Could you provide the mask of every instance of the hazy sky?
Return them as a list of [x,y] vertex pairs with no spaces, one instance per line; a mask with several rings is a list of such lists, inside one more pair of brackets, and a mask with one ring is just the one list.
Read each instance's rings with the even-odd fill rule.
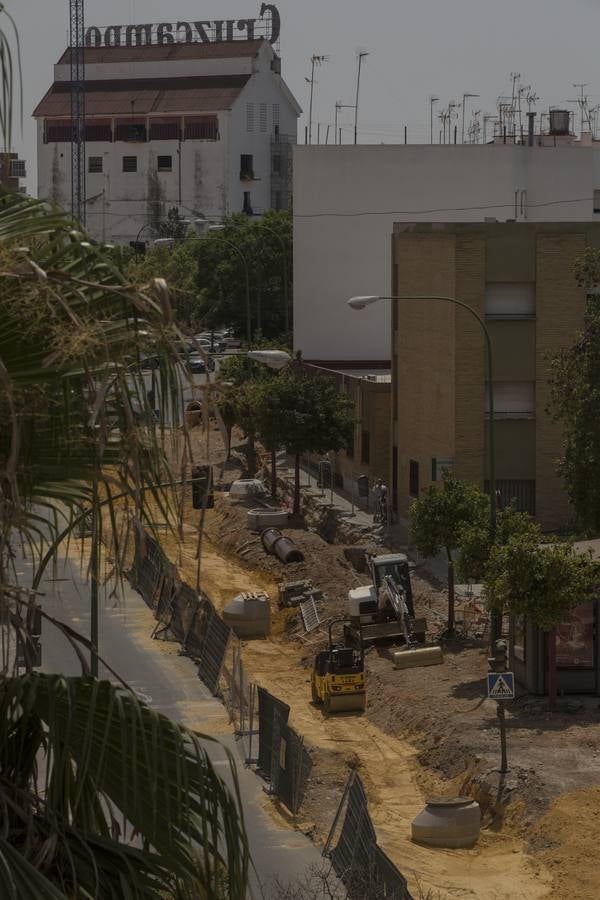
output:
[[[354,103],[357,50],[370,51],[362,69],[359,140],[365,142],[403,142],[405,125],[410,143],[429,142],[429,97],[436,94],[444,105],[451,100],[461,101],[464,91],[482,95],[471,102],[472,108],[494,113],[498,96],[511,92],[510,72],[520,72],[523,83],[532,85],[539,97],[538,112],[576,98],[575,82],[590,82],[586,90],[592,106],[600,103],[600,0],[361,0],[274,0],[282,18],[281,50],[284,78],[307,112],[311,54],[328,54],[330,59],[318,69],[313,120],[321,123],[323,139],[327,123],[333,125],[335,102]],[[27,159],[30,175],[27,186],[35,191],[35,134],[30,112],[52,82],[52,68],[68,41],[68,0],[4,0],[17,22],[22,43],[24,98],[22,138],[17,123],[16,149]],[[259,0],[86,0],[86,25],[100,25],[258,16]],[[340,122],[348,125],[344,139],[351,141],[352,110],[346,110]],[[300,136],[305,134],[302,118]]]

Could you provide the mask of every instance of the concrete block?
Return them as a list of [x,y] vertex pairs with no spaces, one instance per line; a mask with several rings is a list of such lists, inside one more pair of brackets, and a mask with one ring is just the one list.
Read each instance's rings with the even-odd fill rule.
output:
[[258,592],[256,593],[243,593],[234,598],[223,611],[223,621],[230,626],[239,638],[265,638],[270,632],[270,598],[266,593]]
[[481,816],[479,804],[467,797],[434,798],[428,802],[425,808],[411,823],[412,839],[417,842],[428,846],[446,848],[472,848],[479,838],[481,823]]

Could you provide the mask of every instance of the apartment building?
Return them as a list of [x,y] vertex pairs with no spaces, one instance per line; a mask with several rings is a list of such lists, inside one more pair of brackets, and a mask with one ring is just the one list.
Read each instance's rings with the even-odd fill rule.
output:
[[[505,503],[515,498],[520,508],[534,514],[546,530],[555,529],[568,522],[572,513],[555,465],[561,453],[561,428],[547,412],[550,399],[549,356],[571,343],[584,324],[586,293],[575,281],[572,263],[587,246],[600,246],[600,223],[518,223],[395,224],[393,236],[392,293],[401,296],[443,295],[463,300],[484,318],[492,346],[495,449],[497,487]],[[463,478],[487,488],[488,466],[485,345],[483,331],[473,315],[449,303],[430,300],[409,300],[388,304],[392,336],[392,483],[396,509],[405,518],[411,501],[440,476],[444,466]]]

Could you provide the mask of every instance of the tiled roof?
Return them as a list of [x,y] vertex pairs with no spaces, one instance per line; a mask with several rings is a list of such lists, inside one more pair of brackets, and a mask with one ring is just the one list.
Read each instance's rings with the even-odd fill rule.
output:
[[[133,62],[171,60],[202,59],[256,57],[264,39],[258,39],[250,41],[237,41],[206,43],[177,43],[166,45],[146,45],[135,47],[85,47],[85,64]],[[59,60],[58,65],[70,65],[71,50],[67,47]]]
[[[150,113],[201,113],[229,109],[249,79],[249,74],[248,75],[219,76],[90,81],[86,83],[85,106],[86,116],[101,116],[127,114],[143,115]],[[34,117],[60,117],[69,116],[71,103],[70,82],[55,82],[33,112]]]

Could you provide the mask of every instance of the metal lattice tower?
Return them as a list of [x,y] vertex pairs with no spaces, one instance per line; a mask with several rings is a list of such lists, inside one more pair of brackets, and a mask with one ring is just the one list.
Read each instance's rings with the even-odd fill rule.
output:
[[70,0],[70,69],[71,91],[71,181],[72,215],[75,221],[85,225],[85,205],[86,195],[85,172],[85,93],[84,30],[84,0]]

